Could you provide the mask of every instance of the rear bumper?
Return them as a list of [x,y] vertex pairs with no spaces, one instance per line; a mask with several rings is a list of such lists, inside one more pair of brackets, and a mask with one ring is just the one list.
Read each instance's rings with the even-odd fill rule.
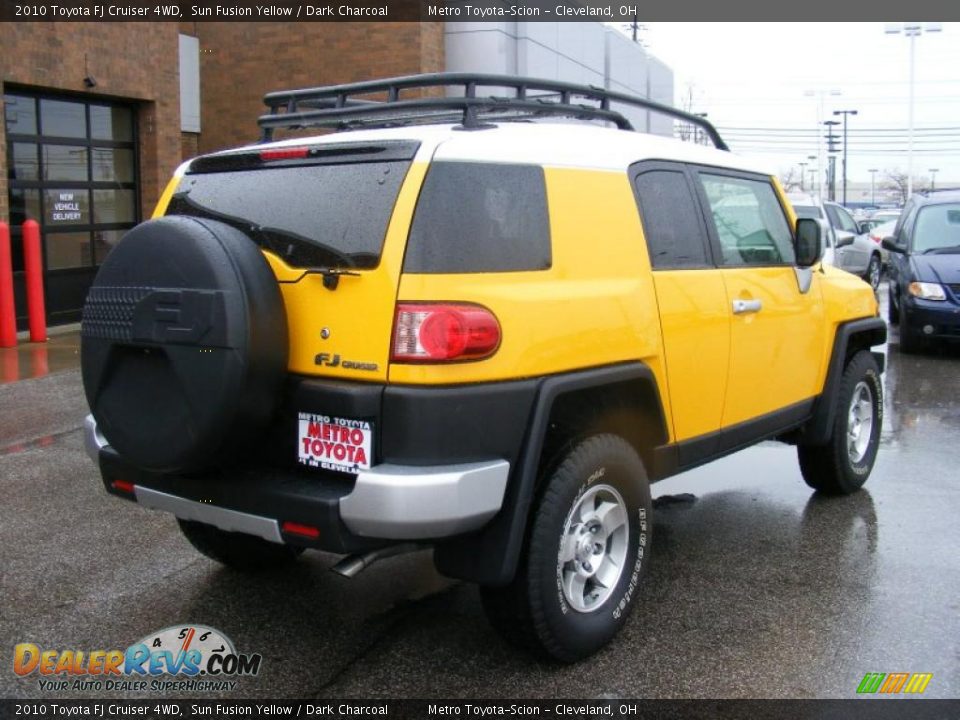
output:
[[[88,415],[84,422],[85,446],[90,457],[99,464],[107,491],[135,501],[146,507],[170,512],[179,518],[206,523],[227,531],[248,533],[272,542],[306,545],[337,552],[355,552],[396,540],[428,540],[455,536],[480,528],[501,509],[511,464],[501,459],[434,466],[412,466],[383,463],[351,476],[269,468],[244,470],[192,479],[151,474],[126,465],[98,431],[95,419]],[[316,538],[286,530],[285,522],[317,529]],[[118,480],[132,484],[133,494],[113,484]]]

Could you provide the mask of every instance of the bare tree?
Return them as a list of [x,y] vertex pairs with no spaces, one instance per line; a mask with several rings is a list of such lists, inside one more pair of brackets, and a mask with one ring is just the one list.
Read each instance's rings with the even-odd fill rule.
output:
[[[884,180],[881,189],[888,191],[893,197],[891,198],[901,206],[906,202],[908,191],[908,174],[902,171],[898,168],[884,170]],[[913,187],[918,190],[923,189],[929,189],[931,184],[929,178],[919,177],[915,176],[913,180]]]
[[796,167],[791,167],[786,171],[781,170],[779,173],[779,181],[786,192],[790,192],[801,188],[801,177],[800,177]]

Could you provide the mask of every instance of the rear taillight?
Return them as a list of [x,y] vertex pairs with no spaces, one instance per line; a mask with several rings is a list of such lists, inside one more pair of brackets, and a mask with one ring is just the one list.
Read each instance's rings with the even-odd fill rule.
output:
[[394,330],[391,360],[395,362],[441,362],[475,360],[487,357],[493,354],[499,346],[501,338],[500,326],[495,316],[487,309],[478,305],[446,303],[416,304],[400,303],[397,307]]
[[264,150],[259,153],[261,161],[269,161],[307,158],[309,151],[309,147],[283,147]]
[[868,237],[878,245],[882,244],[882,238],[878,235],[872,234]]

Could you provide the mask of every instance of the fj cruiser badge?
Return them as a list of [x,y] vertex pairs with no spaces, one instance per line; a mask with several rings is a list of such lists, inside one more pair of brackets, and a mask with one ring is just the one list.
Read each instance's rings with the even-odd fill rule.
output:
[[363,362],[347,360],[341,360],[340,354],[318,353],[315,357],[315,364],[320,366],[329,367],[336,367],[341,366],[346,369],[366,371],[376,371],[379,366],[375,363]]

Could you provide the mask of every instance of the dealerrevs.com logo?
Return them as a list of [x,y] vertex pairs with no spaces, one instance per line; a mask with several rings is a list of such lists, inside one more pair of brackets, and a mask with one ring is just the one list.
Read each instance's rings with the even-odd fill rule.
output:
[[44,649],[33,643],[20,643],[14,647],[13,671],[20,677],[36,676],[40,691],[146,691],[159,692],[182,691],[220,691],[236,689],[238,677],[258,675],[262,660],[261,654],[239,654],[228,637],[216,629],[200,625],[183,625],[169,627],[147,636],[123,650]]

